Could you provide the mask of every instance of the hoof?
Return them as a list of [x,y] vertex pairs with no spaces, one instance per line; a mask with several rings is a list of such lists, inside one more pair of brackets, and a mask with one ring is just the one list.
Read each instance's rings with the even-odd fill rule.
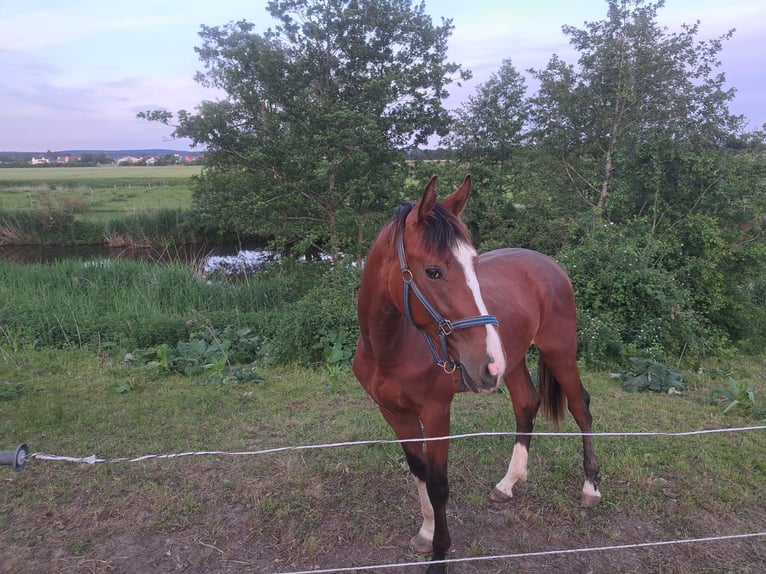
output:
[[411,539],[409,545],[411,549],[415,552],[419,554],[431,554],[433,548],[432,541],[425,538],[418,533]]
[[592,494],[594,493],[583,493],[581,499],[581,506],[584,508],[592,508],[596,506],[600,503],[601,499],[600,493]]
[[502,504],[506,504],[512,500],[512,496],[505,493],[501,491],[497,488],[493,488],[489,496],[489,500],[494,503]]

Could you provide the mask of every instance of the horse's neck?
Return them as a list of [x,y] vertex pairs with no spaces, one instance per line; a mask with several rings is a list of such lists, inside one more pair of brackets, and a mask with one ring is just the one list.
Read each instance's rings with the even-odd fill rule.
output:
[[361,334],[376,354],[389,349],[393,352],[392,341],[399,339],[395,336],[406,326],[406,320],[394,303],[391,296],[389,284],[390,274],[394,272],[390,266],[395,264],[398,271],[398,263],[393,262],[383,254],[381,249],[374,249],[370,254],[364,273],[358,300],[358,308]]

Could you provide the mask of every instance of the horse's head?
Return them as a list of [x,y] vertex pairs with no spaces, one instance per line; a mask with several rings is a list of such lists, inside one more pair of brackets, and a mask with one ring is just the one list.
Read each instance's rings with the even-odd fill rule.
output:
[[436,176],[429,181],[420,200],[405,213],[401,212],[395,233],[401,273],[399,294],[393,297],[402,312],[415,326],[429,335],[437,351],[434,355],[445,354],[445,371],[460,365],[465,382],[475,391],[489,392],[497,388],[502,379],[506,365],[496,319],[490,315],[482,297],[476,266],[477,254],[461,215],[471,191],[471,178],[467,176],[461,186],[441,203],[436,200]]

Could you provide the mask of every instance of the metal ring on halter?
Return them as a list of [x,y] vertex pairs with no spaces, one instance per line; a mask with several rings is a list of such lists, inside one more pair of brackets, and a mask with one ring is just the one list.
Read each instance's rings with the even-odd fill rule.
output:
[[447,360],[449,361],[443,362],[442,367],[445,374],[451,375],[460,367],[460,363],[455,362],[451,360]]

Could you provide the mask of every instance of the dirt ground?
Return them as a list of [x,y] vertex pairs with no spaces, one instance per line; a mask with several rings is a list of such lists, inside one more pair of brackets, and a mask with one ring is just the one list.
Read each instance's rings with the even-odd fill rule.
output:
[[[335,473],[307,483],[290,494],[279,489],[281,471],[251,476],[238,467],[233,475],[213,462],[164,472],[158,469],[137,471],[117,470],[105,478],[94,471],[82,494],[71,500],[57,500],[44,511],[19,509],[1,528],[0,573],[17,574],[77,573],[166,574],[283,573],[320,570],[401,574],[424,573],[425,566],[389,566],[424,559],[408,550],[408,541],[419,525],[417,496],[406,472],[383,472],[375,489],[358,498],[368,483],[341,468]],[[694,529],[671,531],[661,516],[673,508],[659,508],[656,521],[650,512],[622,508],[607,495],[597,511],[579,509],[577,484],[559,485],[567,489],[564,507],[548,504],[529,482],[521,486],[510,503],[501,506],[485,500],[472,500],[460,495],[466,488],[453,482],[449,518],[452,540],[450,559],[474,559],[449,564],[449,574],[502,573],[664,573],[675,574],[766,572],[766,537],[633,548],[557,553],[561,550],[607,547],[710,536],[716,533],[754,532],[766,525],[766,509],[741,509],[728,525],[705,513],[685,519]],[[41,498],[54,499],[43,476],[28,482]],[[546,555],[488,560],[488,556],[542,552]],[[30,480],[16,474],[0,476],[0,494],[3,482]],[[140,479],[146,481],[139,491],[128,485]],[[674,505],[672,491],[664,504]],[[77,470],[64,470],[77,480]],[[174,484],[180,501],[173,496]]]

